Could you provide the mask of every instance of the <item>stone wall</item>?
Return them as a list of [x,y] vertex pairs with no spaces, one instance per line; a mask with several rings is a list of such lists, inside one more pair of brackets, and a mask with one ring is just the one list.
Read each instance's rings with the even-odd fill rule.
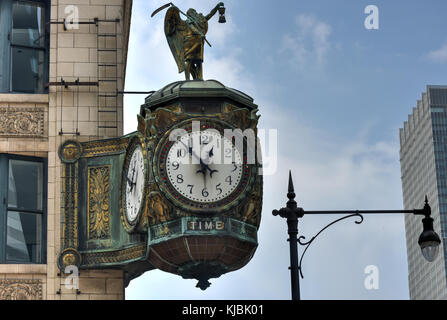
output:
[[[68,139],[83,141],[123,135],[122,95],[117,95],[111,102],[100,98],[101,94],[112,94],[123,90],[132,0],[51,0],[51,6],[49,83],[49,94],[0,94],[0,153],[10,153],[48,158],[47,247],[47,265],[0,265],[0,299],[124,299],[123,272],[118,270],[80,270],[79,292],[64,287],[65,277],[57,267],[57,258],[60,251],[62,223],[61,212],[61,172],[62,166],[57,153],[59,146]],[[96,17],[100,20],[120,20],[116,23],[80,24],[78,29],[64,30],[64,26],[54,22],[62,22],[67,16],[65,8],[72,4],[78,9],[80,22],[92,22]],[[62,80],[69,82],[98,82],[100,85],[66,86],[56,84]],[[111,111],[116,108],[117,113],[109,112],[99,113],[98,109]],[[101,65],[116,64],[116,67],[102,67]],[[114,78],[118,81],[100,81]],[[117,128],[99,128],[113,126]]]

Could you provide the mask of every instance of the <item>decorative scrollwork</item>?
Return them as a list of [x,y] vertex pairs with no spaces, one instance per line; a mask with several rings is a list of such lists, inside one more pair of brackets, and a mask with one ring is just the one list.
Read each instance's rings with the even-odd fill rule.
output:
[[62,162],[67,163],[73,163],[77,161],[80,157],[82,153],[82,148],[80,143],[76,141],[68,140],[61,145],[59,149],[59,156]]
[[364,219],[362,215],[358,213],[348,215],[338,219],[332,222],[327,225],[308,241],[303,241],[307,238],[304,236],[300,236],[298,239],[298,243],[303,246],[305,246],[305,248],[303,252],[299,261],[298,267],[300,274],[301,278],[305,278],[303,277],[302,268],[302,262],[303,258],[309,247],[313,242],[320,234],[331,226],[343,220],[353,217],[359,217],[360,219],[359,221],[355,221],[356,224],[360,224],[362,223]]
[[83,152],[82,156],[88,158],[93,157],[104,156],[110,154],[117,153],[125,151],[129,141],[129,138],[125,137],[120,138],[107,140],[86,142],[82,144]]
[[131,247],[119,250],[101,252],[83,253],[82,256],[82,262],[84,266],[90,267],[107,263],[117,263],[132,260],[136,260],[145,257],[147,246],[145,242],[136,246]]
[[81,256],[79,252],[75,249],[71,248],[67,248],[59,255],[58,260],[58,266],[63,272],[67,266],[74,266],[79,267],[81,264]]
[[224,121],[231,123],[241,130],[244,130],[248,128],[256,128],[258,123],[259,115],[257,115],[258,110],[257,108],[250,111],[246,108],[235,108],[227,104],[224,109],[224,112],[218,115]]
[[42,300],[42,285],[41,280],[9,279],[7,280],[0,280],[0,300]]
[[[185,114],[181,113],[180,107],[175,107],[170,109],[168,108],[160,108],[155,111],[151,112],[147,110],[145,126],[144,127],[147,136],[152,135],[156,136],[163,133],[167,130],[174,124],[178,122],[187,118]],[[140,127],[143,127],[141,121],[140,119]]]
[[88,171],[88,239],[101,239],[109,237],[110,221],[110,166],[102,166],[100,167],[90,167]]
[[44,136],[44,110],[41,108],[0,108],[0,135],[17,136]]

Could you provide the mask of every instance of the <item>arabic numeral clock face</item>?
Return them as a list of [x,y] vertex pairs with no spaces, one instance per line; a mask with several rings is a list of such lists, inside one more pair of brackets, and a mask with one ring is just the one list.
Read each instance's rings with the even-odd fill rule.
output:
[[128,155],[127,162],[124,172],[125,194],[124,210],[127,222],[133,226],[136,222],[140,211],[143,198],[145,179],[145,166],[142,148],[140,144],[137,144],[129,150],[131,150]]
[[250,173],[249,165],[244,164],[243,150],[238,150],[230,139],[223,136],[220,131],[216,129],[211,125],[205,125],[205,130],[190,132],[181,136],[175,141],[168,141],[164,143],[159,162],[160,173],[162,182],[172,199],[186,209],[193,211],[213,212],[223,208],[227,208],[238,200],[248,184]]

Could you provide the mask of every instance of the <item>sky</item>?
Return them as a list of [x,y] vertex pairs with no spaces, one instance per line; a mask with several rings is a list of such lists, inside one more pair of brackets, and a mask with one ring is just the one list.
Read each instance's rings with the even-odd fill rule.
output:
[[[277,171],[264,177],[264,198],[261,224],[258,235],[259,246],[252,260],[243,268],[211,280],[212,286],[204,292],[194,286],[197,282],[157,270],[147,272],[130,283],[126,290],[126,299],[290,299],[289,251],[286,220],[272,216],[272,210],[286,206],[288,170],[292,171],[298,205],[306,210],[403,209],[400,173],[398,131],[428,84],[446,85],[447,49],[446,21],[447,2],[443,0],[386,1],[340,0],[288,0],[276,1],[254,0],[226,0],[225,4],[227,24],[218,24],[217,14],[210,22],[207,37],[213,47],[205,47],[204,79],[214,79],[253,97],[260,111],[259,129],[277,129]],[[355,219],[345,220],[327,230],[309,247],[302,265],[304,277],[300,282],[302,299],[408,299],[408,270],[403,215],[367,215],[362,225],[355,224]],[[184,74],[179,74],[163,31],[164,11],[150,19],[151,12],[164,4],[166,0],[134,0],[127,65],[126,90],[139,91],[157,90],[169,83],[184,79]],[[136,131],[139,106],[144,103],[144,96],[127,95],[125,99],[124,127],[126,133]],[[328,223],[340,216],[306,215],[299,222],[299,233],[309,239]],[[207,14],[218,1],[200,0],[185,0],[174,3],[183,11],[192,8]],[[364,9],[369,5],[376,5],[379,15],[378,29],[366,29],[365,20],[369,16]],[[372,265],[378,272],[378,288],[367,289],[365,268]]]

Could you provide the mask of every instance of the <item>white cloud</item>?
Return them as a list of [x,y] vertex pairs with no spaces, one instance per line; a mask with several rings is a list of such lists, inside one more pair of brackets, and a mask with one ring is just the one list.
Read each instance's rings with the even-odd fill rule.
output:
[[440,48],[436,50],[434,50],[428,53],[427,58],[435,62],[438,62],[443,63],[447,62],[447,43]]
[[331,26],[312,15],[300,14],[295,18],[296,30],[295,34],[287,34],[283,36],[282,43],[280,51],[287,54],[290,54],[290,59],[293,64],[300,69],[309,64],[320,67],[326,63],[327,56],[331,46],[329,39],[332,32]]

